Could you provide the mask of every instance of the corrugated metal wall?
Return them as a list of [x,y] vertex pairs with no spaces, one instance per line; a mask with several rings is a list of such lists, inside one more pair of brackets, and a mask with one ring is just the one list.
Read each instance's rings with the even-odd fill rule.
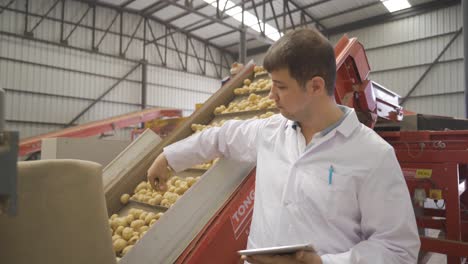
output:
[[[348,35],[352,37],[358,37],[359,41],[365,46],[372,72],[370,78],[402,96],[406,96],[424,72],[437,57],[462,26],[461,6],[457,5],[416,16],[376,25],[349,32]],[[464,110],[463,39],[463,32],[454,41],[442,56],[439,62],[429,71],[427,75],[409,96],[403,106],[407,109],[420,113],[459,117],[464,118]],[[336,43],[342,35],[331,36],[332,43]]]
[[[39,41],[58,42],[61,38],[61,7],[59,3],[34,30],[34,39],[22,38],[25,27],[25,14],[17,11],[25,10],[25,0],[17,0],[0,14],[0,85],[6,89],[6,116],[8,129],[20,131],[20,137],[23,138],[63,128],[63,124],[68,123],[99,96],[135,67],[134,71],[98,103],[76,121],[80,124],[141,109],[142,66],[136,66],[143,57],[143,25],[139,27],[135,34],[136,38],[130,42],[131,37],[141,18],[131,14],[124,14],[122,49],[128,48],[124,59],[118,56],[120,51],[119,34],[119,18],[112,26],[99,47],[99,53],[90,52],[92,31],[92,9],[84,18],[78,28],[69,23],[64,24],[64,39],[74,30],[67,43],[74,48]],[[173,35],[175,43],[168,37],[167,67],[159,66],[162,62],[154,45],[147,46],[146,55],[148,62],[148,86],[147,102],[148,106],[172,107],[182,109],[186,116],[193,111],[195,103],[204,102],[220,85],[217,71],[226,76],[228,70],[219,50],[211,48],[215,65],[210,57],[206,63],[206,74],[202,75],[202,70],[195,57],[195,51],[198,57],[203,57],[204,44],[192,39],[195,50],[189,44],[186,68],[188,72],[183,71],[184,57],[181,63],[175,49],[186,51],[186,37],[177,33]],[[115,10],[96,7],[96,44],[100,40],[116,14]],[[65,21],[77,22],[86,12],[89,5],[74,1],[66,1]],[[51,0],[29,0],[29,12],[43,15],[56,2]],[[151,21],[151,28],[156,36],[164,35],[166,30],[164,26]],[[29,14],[28,19],[28,31],[32,29],[42,18]],[[157,42],[160,48],[165,44],[163,39]],[[152,40],[151,34],[147,28],[147,39]],[[1,0],[2,7],[10,2]],[[128,133],[119,133],[128,139]]]

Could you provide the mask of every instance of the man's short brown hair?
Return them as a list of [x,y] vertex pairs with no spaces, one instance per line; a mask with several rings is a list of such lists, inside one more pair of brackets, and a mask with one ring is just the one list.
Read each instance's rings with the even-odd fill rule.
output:
[[291,76],[303,87],[305,87],[306,82],[316,76],[322,77],[325,81],[326,89],[329,96],[333,95],[335,86],[336,74],[336,66],[334,50],[329,41],[320,33],[314,29],[298,29],[289,32],[282,37],[270,47],[264,59],[264,68],[269,72],[281,69],[288,68]]

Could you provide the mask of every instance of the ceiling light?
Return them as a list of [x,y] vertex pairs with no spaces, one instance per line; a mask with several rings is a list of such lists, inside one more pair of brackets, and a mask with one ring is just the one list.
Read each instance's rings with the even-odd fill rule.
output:
[[243,17],[244,25],[259,33],[262,31],[265,26],[265,35],[270,39],[274,41],[278,40],[283,34],[281,33],[275,28],[267,23],[265,23],[261,20],[259,20],[256,16],[251,13],[247,11],[242,12],[242,8],[238,6],[233,2],[229,0],[220,0],[217,4],[216,0],[205,0],[203,1],[222,11],[226,9],[225,13],[241,23],[242,23],[242,13]]
[[411,4],[407,1],[409,0],[381,0],[381,1],[390,13],[391,12],[395,12],[401,10],[406,9],[411,7]]

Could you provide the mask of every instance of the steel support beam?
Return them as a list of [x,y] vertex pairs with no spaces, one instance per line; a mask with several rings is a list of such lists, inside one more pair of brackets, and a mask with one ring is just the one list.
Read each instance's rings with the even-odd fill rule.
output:
[[28,29],[29,25],[29,0],[25,0],[25,12],[24,29],[24,35],[29,37],[31,36],[31,32],[30,34]]
[[7,8],[11,6],[16,0],[11,0],[6,6],[2,7],[0,7],[0,13],[1,15],[3,11]]
[[181,53],[178,48],[177,45],[177,44],[173,36],[174,35],[170,35],[171,41],[172,39],[172,45],[173,43],[174,47],[176,50],[177,55],[180,63],[182,67],[186,72],[187,69],[185,64],[184,66],[184,62],[180,54]]
[[1,134],[4,130],[5,132],[5,108],[6,110],[5,103],[5,89],[4,91],[0,85],[0,132]]
[[443,49],[429,66],[416,82],[405,96],[401,99],[400,104],[404,104],[408,98],[410,96],[430,71],[438,62],[443,55],[462,32],[462,28],[460,28],[445,46]]
[[468,55],[468,6],[468,0],[462,0],[463,25],[464,51],[464,67],[465,95],[465,117],[468,118],[468,63],[467,59]]
[[[201,63],[201,60],[198,55],[194,45],[191,38],[187,38],[190,44],[196,58],[196,60],[199,66],[202,73],[205,73],[205,70]],[[187,54],[188,52],[188,46],[187,48]]]
[[71,37],[74,32],[84,19],[92,8],[93,7],[89,6],[83,15],[82,15],[77,23],[72,29],[69,33],[65,38],[63,41],[64,43],[68,43],[68,39]]
[[141,109],[145,109],[147,106],[147,83],[148,85],[147,76],[148,66],[146,61],[144,59],[141,64],[142,81],[141,100]]
[[[166,65],[166,61],[165,58],[163,58],[159,47],[157,43],[156,42],[152,42],[154,45],[161,61],[163,65]],[[154,40],[156,38],[151,25],[149,22],[150,21],[147,21],[148,27],[151,35]],[[146,47],[146,44],[143,45]]]
[[99,47],[106,36],[109,32],[111,28],[119,16],[120,13],[118,12],[117,11],[111,22],[104,32],[104,33],[96,45],[94,50],[98,50],[99,48]]
[[56,0],[44,15],[42,15],[40,19],[32,28],[29,32],[29,33],[33,33],[36,28],[44,21],[45,17],[49,15],[58,4],[60,1],[61,0]]
[[141,63],[138,63],[128,72],[110,87],[103,93],[97,98],[93,100],[93,102],[84,109],[78,114],[69,122],[67,123],[67,127],[72,125],[82,116],[90,109],[96,104],[104,97],[122,82],[127,79],[127,77],[131,74],[139,67],[140,67]]
[[[214,61],[214,57],[209,47],[207,47],[208,53],[210,57],[212,60],[213,61]],[[216,68],[216,64],[214,67],[217,75],[219,79],[220,77],[221,79],[221,73],[219,72],[217,66]]]
[[126,53],[128,50],[135,37],[136,34],[141,24],[144,20],[146,18],[142,17],[141,17],[131,36],[130,40],[129,40],[125,49],[124,49],[122,54],[120,55],[124,57],[125,57]]
[[[308,17],[315,23],[317,27],[320,31],[324,31],[324,33],[327,33],[327,28],[322,24],[314,17],[304,8],[302,12],[302,14],[303,14]],[[292,5],[297,8],[302,8],[293,0],[289,0]]]
[[246,62],[247,53],[246,44],[246,38],[245,29],[242,31],[240,31],[240,37],[239,54],[239,62],[245,64]]

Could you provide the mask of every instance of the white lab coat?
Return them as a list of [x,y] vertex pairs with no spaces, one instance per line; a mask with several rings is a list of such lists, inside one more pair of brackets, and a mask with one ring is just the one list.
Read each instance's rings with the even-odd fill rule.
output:
[[[325,135],[316,134],[307,148],[299,127],[293,129],[293,122],[278,114],[268,119],[243,121],[228,121],[220,128],[208,129],[165,148],[164,152],[171,167],[178,172],[199,163],[221,156],[242,161],[257,161],[254,211],[248,243],[248,248],[255,248],[306,243],[311,243],[321,257],[324,264],[359,263],[377,263],[416,264],[420,243],[411,201],[405,181],[392,147],[373,131],[359,122],[353,109],[346,117],[342,123]],[[330,180],[330,166],[333,170]]]

